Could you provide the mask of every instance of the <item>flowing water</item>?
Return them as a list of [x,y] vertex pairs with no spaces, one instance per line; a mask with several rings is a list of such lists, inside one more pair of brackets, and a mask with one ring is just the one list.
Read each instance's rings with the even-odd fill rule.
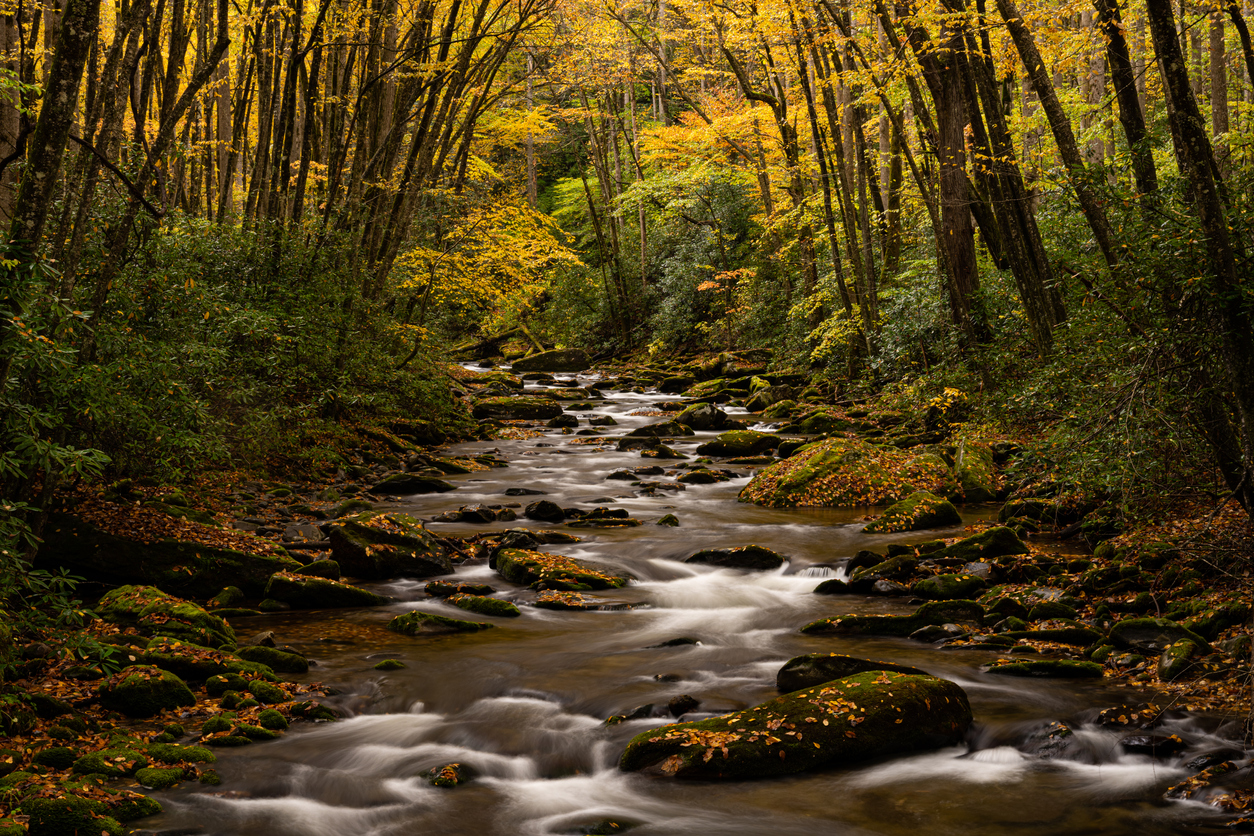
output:
[[[910,612],[905,600],[811,594],[821,578],[843,576],[842,563],[859,549],[957,534],[959,529],[887,537],[861,533],[861,511],[828,509],[769,510],[736,502],[751,470],[729,482],[645,494],[629,483],[604,479],[611,471],[655,462],[553,430],[538,439],[458,444],[459,456],[497,450],[510,466],[451,478],[457,491],[411,498],[396,508],[426,519],[462,505],[520,503],[544,497],[564,507],[619,506],[646,523],[638,528],[575,531],[583,541],[546,549],[628,571],[639,581],[602,594],[605,610],[553,611],[525,606],[535,595],[501,580],[482,560],[458,566],[456,580],[489,583],[524,612],[483,633],[407,638],[383,629],[392,616],[414,609],[465,618],[467,613],[423,594],[424,581],[400,580],[372,586],[396,601],[378,609],[290,613],[238,620],[240,635],[269,629],[317,662],[308,677],[341,690],[333,703],[353,716],[334,724],[298,725],[279,741],[218,752],[222,787],[189,784],[157,796],[168,810],[148,826],[161,830],[278,836],[562,834],[607,818],[637,825],[634,834],[772,834],[1124,834],[1142,836],[1180,832],[1214,818],[1202,804],[1160,801],[1164,789],[1196,771],[1183,766],[1191,757],[1225,747],[1216,722],[1181,714],[1156,732],[1180,734],[1189,749],[1169,760],[1123,754],[1118,733],[1076,720],[1133,696],[1089,681],[1025,680],[983,674],[979,667],[996,657],[987,651],[947,649],[903,639],[804,636],[797,629],[813,619],[849,612]],[[774,675],[788,658],[817,650],[906,663],[959,683],[969,695],[977,723],[969,745],[822,772],[754,782],[686,783],[619,772],[615,764],[628,738],[669,720],[659,717],[604,726],[604,718],[687,694],[701,703],[687,720],[744,708],[775,697]],[[780,571],[753,573],[682,564],[681,560],[702,547],[763,544],[790,557]],[[630,414],[656,407],[665,395],[610,392],[594,412],[617,419],[606,438],[661,419]],[[1078,731],[1068,758],[1040,758],[1025,742],[1054,720],[1069,720]],[[449,761],[471,765],[480,777],[454,789],[434,789],[422,773]],[[436,533],[458,535],[514,527],[542,527],[521,519],[484,526],[430,523]],[[383,674],[372,668],[380,659],[400,659],[407,667]],[[686,454],[712,433],[700,433],[673,445]],[[678,529],[652,524],[667,512],[680,518]],[[510,487],[543,491],[545,496],[507,496]],[[968,508],[968,523],[993,509]],[[675,638],[697,643],[658,647]]]

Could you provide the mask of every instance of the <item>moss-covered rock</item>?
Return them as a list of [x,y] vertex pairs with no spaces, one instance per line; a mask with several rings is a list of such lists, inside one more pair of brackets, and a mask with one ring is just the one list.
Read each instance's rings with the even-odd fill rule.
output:
[[462,632],[475,632],[496,627],[493,623],[464,621],[415,610],[394,618],[387,624],[387,629],[408,636]]
[[280,601],[298,609],[309,609],[377,606],[387,603],[387,598],[340,581],[289,572],[281,572],[272,576],[265,590],[266,598]]
[[955,600],[930,602],[923,604],[911,615],[852,615],[821,619],[801,627],[801,632],[814,634],[907,636],[925,626],[951,623],[979,625],[984,615],[984,609],[974,601]]
[[562,373],[574,373],[587,370],[591,365],[591,361],[586,352],[581,349],[555,349],[536,353],[514,360],[511,365],[511,370],[516,373],[523,372],[538,372],[542,371]]
[[1104,668],[1098,663],[1089,661],[1058,659],[1042,659],[1040,660],[999,660],[984,669],[989,673],[1001,675],[1025,677],[1061,678],[1102,678]]
[[227,586],[207,602],[207,606],[214,609],[240,606],[244,601],[246,597],[243,592],[237,587],[231,586]]
[[238,648],[236,653],[240,658],[250,662],[263,664],[278,672],[300,674],[308,672],[309,668],[308,660],[297,654],[261,645],[251,645]]
[[135,777],[142,786],[156,790],[168,789],[184,780],[184,772],[183,768],[167,767],[148,767],[137,771]]
[[944,573],[920,580],[911,585],[911,592],[917,596],[933,600],[974,599],[988,584],[981,578],[972,574],[954,573]]
[[921,455],[889,447],[878,447],[856,438],[832,438],[802,447],[794,455],[760,471],[741,492],[739,499],[772,507],[795,507],[812,506],[855,507],[896,501],[918,490],[946,493],[944,488],[954,480],[945,463],[934,455]]
[[[298,568],[299,563],[284,553],[272,554],[269,542],[259,541],[256,553],[209,546],[202,543],[166,540],[150,543],[109,534],[77,518],[62,513],[52,513],[44,530],[44,540],[35,563],[40,568],[65,567],[82,576],[111,585],[143,583],[176,593],[206,599],[228,585],[237,586],[250,596],[259,596],[268,577],[277,571]],[[217,529],[213,529],[214,536],[221,536]]]
[[[848,586],[850,591],[862,593],[869,592],[877,581],[884,580],[905,581],[917,570],[918,558],[912,553],[892,555],[872,565],[855,569],[849,579]],[[878,556],[870,552],[865,553],[871,557]],[[856,565],[856,557],[851,563]]]
[[212,676],[230,672],[236,659],[224,652],[159,635],[150,641],[147,648],[135,658],[138,664],[155,666],[176,674],[185,680],[202,681]]
[[278,685],[261,680],[255,680],[249,683],[248,691],[263,705],[274,705],[288,701],[288,694]]
[[777,435],[751,430],[731,430],[720,434],[714,439],[698,446],[696,452],[700,455],[705,455],[725,457],[754,455],[777,448],[780,439]]
[[1121,621],[1112,626],[1109,632],[1109,638],[1116,647],[1156,655],[1177,642],[1184,640],[1191,642],[1198,648],[1206,652],[1210,652],[1210,645],[1201,636],[1178,623],[1164,618],[1134,618]]
[[37,798],[22,803],[22,812],[29,816],[28,831],[33,836],[122,836],[125,832],[120,822],[104,813],[105,806],[100,802],[73,795],[69,795],[58,798]]
[[234,631],[225,620],[208,612],[196,604],[167,594],[153,586],[123,586],[106,593],[96,607],[97,613],[106,620],[125,626],[133,626],[147,635],[167,636],[205,647],[216,648],[234,644],[237,640]]
[[638,427],[626,433],[625,438],[632,439],[651,439],[675,437],[684,437],[694,435],[693,428],[674,420],[664,421]]
[[381,496],[388,495],[406,496],[419,494],[444,493],[455,489],[454,485],[442,479],[431,476],[413,473],[397,473],[389,476],[368,489],[369,493]]
[[98,774],[115,777],[134,775],[137,770],[148,766],[148,760],[144,753],[136,749],[124,747],[112,747],[84,754],[72,763],[73,772],[84,774]]
[[695,430],[700,431],[722,430],[727,426],[730,420],[725,412],[713,404],[705,403],[690,405],[679,413],[674,420]]
[[472,416],[477,419],[522,420],[547,420],[562,414],[562,407],[557,401],[544,397],[518,396],[489,397],[478,401],[472,407]]
[[1198,663],[1203,654],[1203,649],[1189,639],[1181,639],[1166,647],[1159,658],[1157,670],[1160,681],[1171,682],[1195,678],[1205,671]]
[[481,595],[461,594],[455,594],[445,599],[451,604],[460,608],[480,615],[496,617],[517,617],[522,614],[515,604],[499,599]]
[[366,579],[384,579],[398,577],[429,577],[451,573],[453,569],[448,550],[417,520],[404,514],[386,513],[366,513],[344,519],[329,529],[328,535],[332,546],[332,555],[347,576]]
[[960,486],[963,500],[967,502],[988,502],[994,500],[997,494],[997,474],[993,451],[989,444],[978,442],[965,441],[959,443],[954,459],[953,469]]
[[641,733],[630,741],[619,763],[624,771],[648,770],[666,776],[705,779],[735,779],[762,778],[851,763],[892,754],[950,745],[960,740],[971,722],[971,711],[964,691],[948,680],[875,670],[790,693],[748,710],[696,722],[670,725]]
[[31,762],[38,765],[46,766],[53,769],[62,770],[70,768],[78,757],[77,753],[69,747],[49,747],[36,752],[31,758]]
[[867,525],[863,529],[865,533],[890,533],[960,525],[962,521],[959,512],[950,502],[927,491],[917,491],[889,506],[881,516]]
[[258,713],[258,722],[261,727],[268,730],[279,731],[285,730],[289,728],[289,721],[278,711],[274,709],[265,709]]
[[146,747],[145,752],[152,761],[167,764],[190,763],[212,763],[216,761],[216,757],[213,753],[201,746],[185,746],[173,744],[153,743]]
[[958,559],[969,562],[981,561],[1003,556],[1025,554],[1029,554],[1029,549],[1011,529],[999,525],[953,543],[937,554],[938,558]]
[[150,717],[163,710],[194,705],[195,697],[183,680],[174,674],[156,667],[144,665],[137,665],[126,668],[103,681],[98,688],[98,700],[107,709],[117,711],[129,717]]
[[1076,621],[1058,619],[1039,623],[1034,629],[1024,630],[1007,630],[1002,635],[1010,639],[1029,641],[1048,642],[1071,645],[1078,647],[1088,647],[1096,644],[1105,638],[1102,632]]
[[776,686],[779,691],[787,693],[820,685],[827,682],[870,671],[891,671],[914,675],[928,675],[925,671],[912,667],[889,662],[868,660],[835,653],[810,653],[790,659],[777,673]]
[[676,482],[683,485],[710,484],[729,481],[731,477],[719,471],[708,468],[698,468],[685,472],[676,478]]
[[766,571],[777,569],[787,562],[787,558],[767,548],[756,545],[747,545],[743,547],[711,549],[702,549],[689,557],[683,562],[713,565],[719,567]]
[[616,575],[592,565],[564,556],[523,549],[502,549],[495,554],[492,560],[493,568],[505,579],[513,583],[528,585],[540,590],[583,591],[624,587],[630,579],[622,575]]

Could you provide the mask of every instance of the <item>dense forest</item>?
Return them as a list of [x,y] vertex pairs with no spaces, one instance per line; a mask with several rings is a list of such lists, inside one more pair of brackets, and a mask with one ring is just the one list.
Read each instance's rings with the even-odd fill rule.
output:
[[[804,381],[751,409],[797,428],[809,401],[919,414],[917,440],[964,439],[1017,445],[1007,495],[1049,497],[1088,544],[1186,517],[1245,529],[1254,503],[1254,57],[1246,5],[1139,0],[1049,3],[1032,0],[775,0],[596,2],[581,0],[10,0],[0,12],[0,288],[0,597],[24,631],[73,629],[74,580],[33,566],[50,516],[100,493],[214,491],[245,480],[329,481],[361,466],[361,445],[508,436],[508,422],[475,422],[460,360],[511,360],[555,349],[582,349],[598,367],[655,371],[681,391],[737,364]],[[1249,577],[1247,554],[1224,577]]]

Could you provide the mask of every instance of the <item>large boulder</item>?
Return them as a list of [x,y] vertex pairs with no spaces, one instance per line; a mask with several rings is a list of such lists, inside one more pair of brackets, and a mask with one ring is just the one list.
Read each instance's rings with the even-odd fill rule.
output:
[[683,436],[690,436],[694,434],[692,427],[674,420],[668,420],[638,427],[626,433],[626,438],[647,438],[652,439],[657,438]]
[[427,577],[448,574],[453,571],[448,549],[417,520],[404,514],[368,512],[341,520],[328,529],[333,559],[338,562],[343,573],[347,576],[366,579],[384,579],[396,577]]
[[774,507],[826,506],[835,507],[854,507],[894,502],[918,490],[946,493],[945,486],[953,482],[952,473],[936,454],[917,454],[891,447],[877,447],[857,438],[832,438],[806,446],[791,456],[758,472],[740,494],[740,500]]
[[953,468],[960,485],[964,502],[986,502],[994,500],[997,494],[997,477],[994,456],[991,446],[985,443],[964,441],[958,445]]
[[960,514],[950,502],[927,491],[917,491],[890,506],[880,517],[864,527],[864,533],[887,533],[920,530],[958,525],[962,522]]
[[486,398],[476,402],[472,409],[472,416],[477,419],[522,420],[547,420],[562,414],[563,410],[560,404],[550,398],[526,396],[504,396]]
[[541,352],[513,361],[511,368],[514,373],[543,371],[565,373],[574,373],[587,370],[591,365],[591,361],[586,352],[581,349],[558,349]]
[[[43,532],[44,541],[36,558],[36,567],[43,568],[65,567],[89,579],[110,585],[140,583],[156,586],[174,593],[209,599],[226,585],[239,587],[249,596],[259,596],[269,576],[277,571],[299,568],[299,563],[267,541],[257,540],[255,550],[168,539],[149,541],[114,535],[78,518],[62,513],[52,513]],[[209,542],[247,543],[251,538],[241,533],[229,534],[220,529],[185,523],[188,530],[203,532]]]
[[695,553],[686,559],[685,563],[707,564],[725,568],[732,568],[767,571],[779,568],[787,561],[785,557],[767,548],[755,544],[732,548],[704,549]]
[[922,605],[911,615],[852,615],[827,618],[812,622],[801,628],[801,632],[813,634],[908,636],[923,627],[951,623],[979,625],[984,617],[983,607],[974,601],[966,600],[928,602]]
[[999,525],[953,543],[933,556],[940,558],[958,559],[969,562],[987,560],[997,557],[1030,553],[1029,549],[1011,529]]
[[127,585],[110,591],[101,598],[95,610],[104,619],[123,626],[133,626],[148,635],[167,636],[211,649],[236,644],[235,632],[223,618],[209,613],[197,604],[169,595],[154,587]]
[[1198,634],[1178,623],[1164,618],[1131,618],[1119,622],[1112,626],[1109,632],[1110,641],[1117,647],[1145,654],[1158,655],[1172,645],[1185,639],[1197,647],[1209,653],[1210,644]]
[[288,572],[273,575],[265,590],[265,598],[283,602],[297,609],[310,609],[378,606],[388,602],[388,598],[339,581],[321,577]]
[[725,412],[713,404],[707,403],[701,403],[687,407],[675,417],[674,421],[699,431],[722,430],[727,426],[730,420]]
[[753,412],[760,412],[777,403],[795,398],[796,391],[794,387],[783,385],[768,385],[755,390],[746,403],[746,408]]
[[492,567],[505,579],[516,584],[527,585],[539,590],[582,591],[623,587],[628,583],[629,578],[565,556],[523,549],[500,549],[492,558]]
[[195,705],[195,696],[183,681],[174,674],[153,666],[138,665],[125,668],[102,682],[98,689],[98,697],[102,706],[109,710],[117,711],[127,716],[140,718],[153,716],[163,710]]
[[708,455],[725,457],[754,455],[777,448],[780,439],[777,435],[750,430],[733,430],[722,433],[714,439],[698,446],[697,451],[698,455]]
[[869,660],[835,653],[810,653],[790,659],[777,673],[776,688],[784,694],[868,671],[891,671],[914,675],[928,675],[924,670],[888,662]]
[[631,739],[619,762],[624,771],[646,770],[665,776],[702,779],[734,779],[763,778],[846,764],[901,753],[951,745],[960,741],[973,720],[966,694],[955,683],[938,678],[885,671],[870,671],[790,693],[747,710],[696,722],[675,724],[644,732]]
[[138,664],[154,666],[173,673],[185,680],[203,681],[217,675],[251,673],[256,667],[225,652],[162,636],[151,640],[144,651],[136,656]]

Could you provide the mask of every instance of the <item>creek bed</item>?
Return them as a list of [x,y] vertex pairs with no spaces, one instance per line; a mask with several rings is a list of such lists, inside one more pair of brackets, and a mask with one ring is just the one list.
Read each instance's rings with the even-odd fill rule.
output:
[[[1158,733],[1178,733],[1190,744],[1185,753],[1166,760],[1120,753],[1115,732],[1078,724],[1078,760],[1026,756],[1015,746],[1046,725],[1137,696],[1094,681],[1027,680],[985,675],[978,667],[996,658],[990,651],[942,649],[906,639],[805,636],[797,628],[811,620],[848,612],[909,612],[903,599],[813,595],[812,589],[858,550],[957,534],[960,528],[875,537],[861,532],[864,509],[767,509],[736,502],[753,469],[733,466],[741,476],[732,481],[646,495],[609,472],[656,462],[551,429],[540,438],[458,444],[458,456],[498,451],[510,467],[450,477],[457,491],[414,498],[390,507],[426,519],[462,505],[553,501],[564,507],[623,507],[644,525],[621,529],[570,529],[583,541],[545,549],[626,571],[638,580],[623,589],[594,593],[607,607],[596,611],[555,611],[526,606],[535,594],[505,582],[481,560],[458,566],[455,580],[489,583],[524,612],[480,633],[406,639],[383,628],[394,615],[416,608],[457,618],[467,614],[422,592],[426,581],[401,580],[371,585],[396,601],[378,609],[285,613],[235,621],[241,635],[270,629],[318,663],[307,676],[341,690],[333,702],[352,717],[332,724],[297,727],[279,741],[219,752],[220,789],[188,784],[157,796],[167,809],[149,829],[265,836],[562,834],[608,818],[637,825],[634,834],[957,834],[1091,834],[1141,836],[1174,833],[1211,815],[1202,805],[1160,801],[1164,789],[1195,771],[1181,765],[1193,755],[1224,745],[1207,718],[1180,714]],[[834,770],[754,782],[684,783],[619,772],[616,761],[629,738],[668,719],[632,720],[607,728],[604,718],[687,694],[701,703],[690,719],[752,706],[775,696],[774,674],[792,656],[820,650],[909,664],[959,683],[969,695],[977,724],[967,745]],[[680,563],[699,548],[762,544],[790,558],[777,572],[743,572]],[[610,439],[660,418],[634,415],[672,397],[609,391],[592,412],[618,421],[604,433]],[[427,769],[454,761],[472,766],[480,777],[454,789],[436,789],[422,777]],[[458,535],[515,527],[545,528],[520,516],[519,521],[481,525],[430,523],[436,533]],[[672,444],[689,456],[709,432]],[[407,667],[385,673],[372,669],[381,659],[398,659]],[[967,507],[966,523],[989,516],[991,507]],[[544,491],[544,496],[506,496],[510,487]],[[653,524],[668,512],[681,520],[676,529]],[[658,647],[677,638],[698,642]]]

